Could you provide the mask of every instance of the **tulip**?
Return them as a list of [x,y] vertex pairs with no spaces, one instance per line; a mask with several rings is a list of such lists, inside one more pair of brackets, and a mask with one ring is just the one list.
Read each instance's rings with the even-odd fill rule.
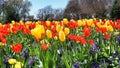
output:
[[82,26],[82,21],[80,20],[78,20],[78,26]]
[[46,30],[46,34],[48,38],[52,38],[52,32],[50,30]]
[[107,29],[112,32],[114,31],[113,27],[112,26],[108,26]]
[[41,47],[43,51],[47,50],[48,47],[47,44],[42,44]]
[[54,39],[57,40],[59,38],[56,36],[54,36]]
[[63,26],[57,25],[56,28],[57,33],[58,32],[62,30],[63,28]]
[[31,30],[31,34],[37,39],[35,40],[39,40],[41,38],[41,34],[44,34],[45,32],[44,26],[42,25],[36,25],[36,27],[35,28]]
[[88,40],[88,42],[91,46],[92,45],[94,44],[94,40],[90,39],[92,40]]
[[40,34],[45,33],[45,30],[43,25],[36,25],[36,28],[34,29],[40,30],[38,32],[42,33]]
[[61,42],[65,41],[66,37],[65,38],[65,33],[62,31],[59,32],[59,37],[60,41],[63,41]]
[[16,62],[15,67],[16,68],[22,68],[23,64],[20,62]]
[[46,25],[49,26],[50,26],[50,21],[46,21]]
[[8,59],[8,63],[11,64],[15,64],[16,63],[16,59]]
[[22,48],[22,44],[15,44],[13,45],[12,46],[12,50],[17,53],[21,52]]
[[64,18],[63,21],[64,24],[67,24],[68,23],[68,19],[66,18]]
[[66,28],[64,29],[65,35],[68,35],[70,33],[70,29],[68,28]]
[[3,46],[6,45],[1,42],[0,43],[0,46]]

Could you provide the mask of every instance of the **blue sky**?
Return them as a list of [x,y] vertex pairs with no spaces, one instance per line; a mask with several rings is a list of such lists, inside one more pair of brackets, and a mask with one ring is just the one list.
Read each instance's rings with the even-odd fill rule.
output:
[[30,11],[30,15],[36,15],[38,11],[38,9],[43,8],[46,6],[51,5],[53,9],[54,8],[65,8],[69,0],[27,0],[29,1],[33,4],[32,5],[30,9],[32,9]]

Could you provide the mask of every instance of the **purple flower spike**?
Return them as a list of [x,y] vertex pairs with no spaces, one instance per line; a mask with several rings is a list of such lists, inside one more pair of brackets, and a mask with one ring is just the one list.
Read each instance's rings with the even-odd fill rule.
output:
[[34,64],[33,57],[31,55],[29,58],[28,64],[29,68],[31,68]]
[[119,41],[120,41],[120,36],[116,36],[116,40]]
[[80,65],[78,61],[77,60],[74,64],[74,66],[75,68],[79,68]]

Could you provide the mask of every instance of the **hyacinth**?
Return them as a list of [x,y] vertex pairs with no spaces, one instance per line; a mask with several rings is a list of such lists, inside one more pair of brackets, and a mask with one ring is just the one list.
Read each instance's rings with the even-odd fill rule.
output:
[[74,64],[74,66],[75,68],[79,68],[80,66],[79,62],[77,60]]
[[120,41],[120,36],[116,36],[116,40],[119,41]]
[[99,64],[97,62],[93,62],[93,64],[92,62],[93,68],[100,68]]
[[5,57],[4,62],[7,66],[8,64],[8,58],[9,60],[11,56],[9,55]]
[[24,50],[23,48],[22,53],[22,57],[26,59],[27,59],[27,58],[29,55],[29,51],[28,50]]
[[46,34],[48,38],[52,38],[52,32],[50,30],[46,30]]
[[66,40],[65,33],[62,31],[59,32],[59,38],[61,42],[62,40],[62,42]]
[[32,56],[30,56],[28,61],[28,65],[29,67],[30,68],[34,65],[34,61]]

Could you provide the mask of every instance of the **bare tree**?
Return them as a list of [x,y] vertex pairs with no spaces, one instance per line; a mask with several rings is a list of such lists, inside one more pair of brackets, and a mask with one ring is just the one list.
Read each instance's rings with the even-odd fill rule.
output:
[[70,0],[67,6],[66,7],[65,11],[64,12],[64,17],[71,18],[75,18],[79,19],[79,14],[81,9],[79,8],[79,4],[78,0]]
[[82,18],[89,18],[93,16],[93,15],[99,17],[101,17],[106,16],[107,12],[108,14],[109,12],[112,7],[114,0],[69,0],[69,2],[66,8],[65,13],[69,13],[69,14],[73,13],[80,16],[77,17]]
[[63,15],[63,10],[61,9],[54,9],[50,6],[47,6],[43,8],[38,10],[37,18],[40,20],[58,20],[62,19]]

